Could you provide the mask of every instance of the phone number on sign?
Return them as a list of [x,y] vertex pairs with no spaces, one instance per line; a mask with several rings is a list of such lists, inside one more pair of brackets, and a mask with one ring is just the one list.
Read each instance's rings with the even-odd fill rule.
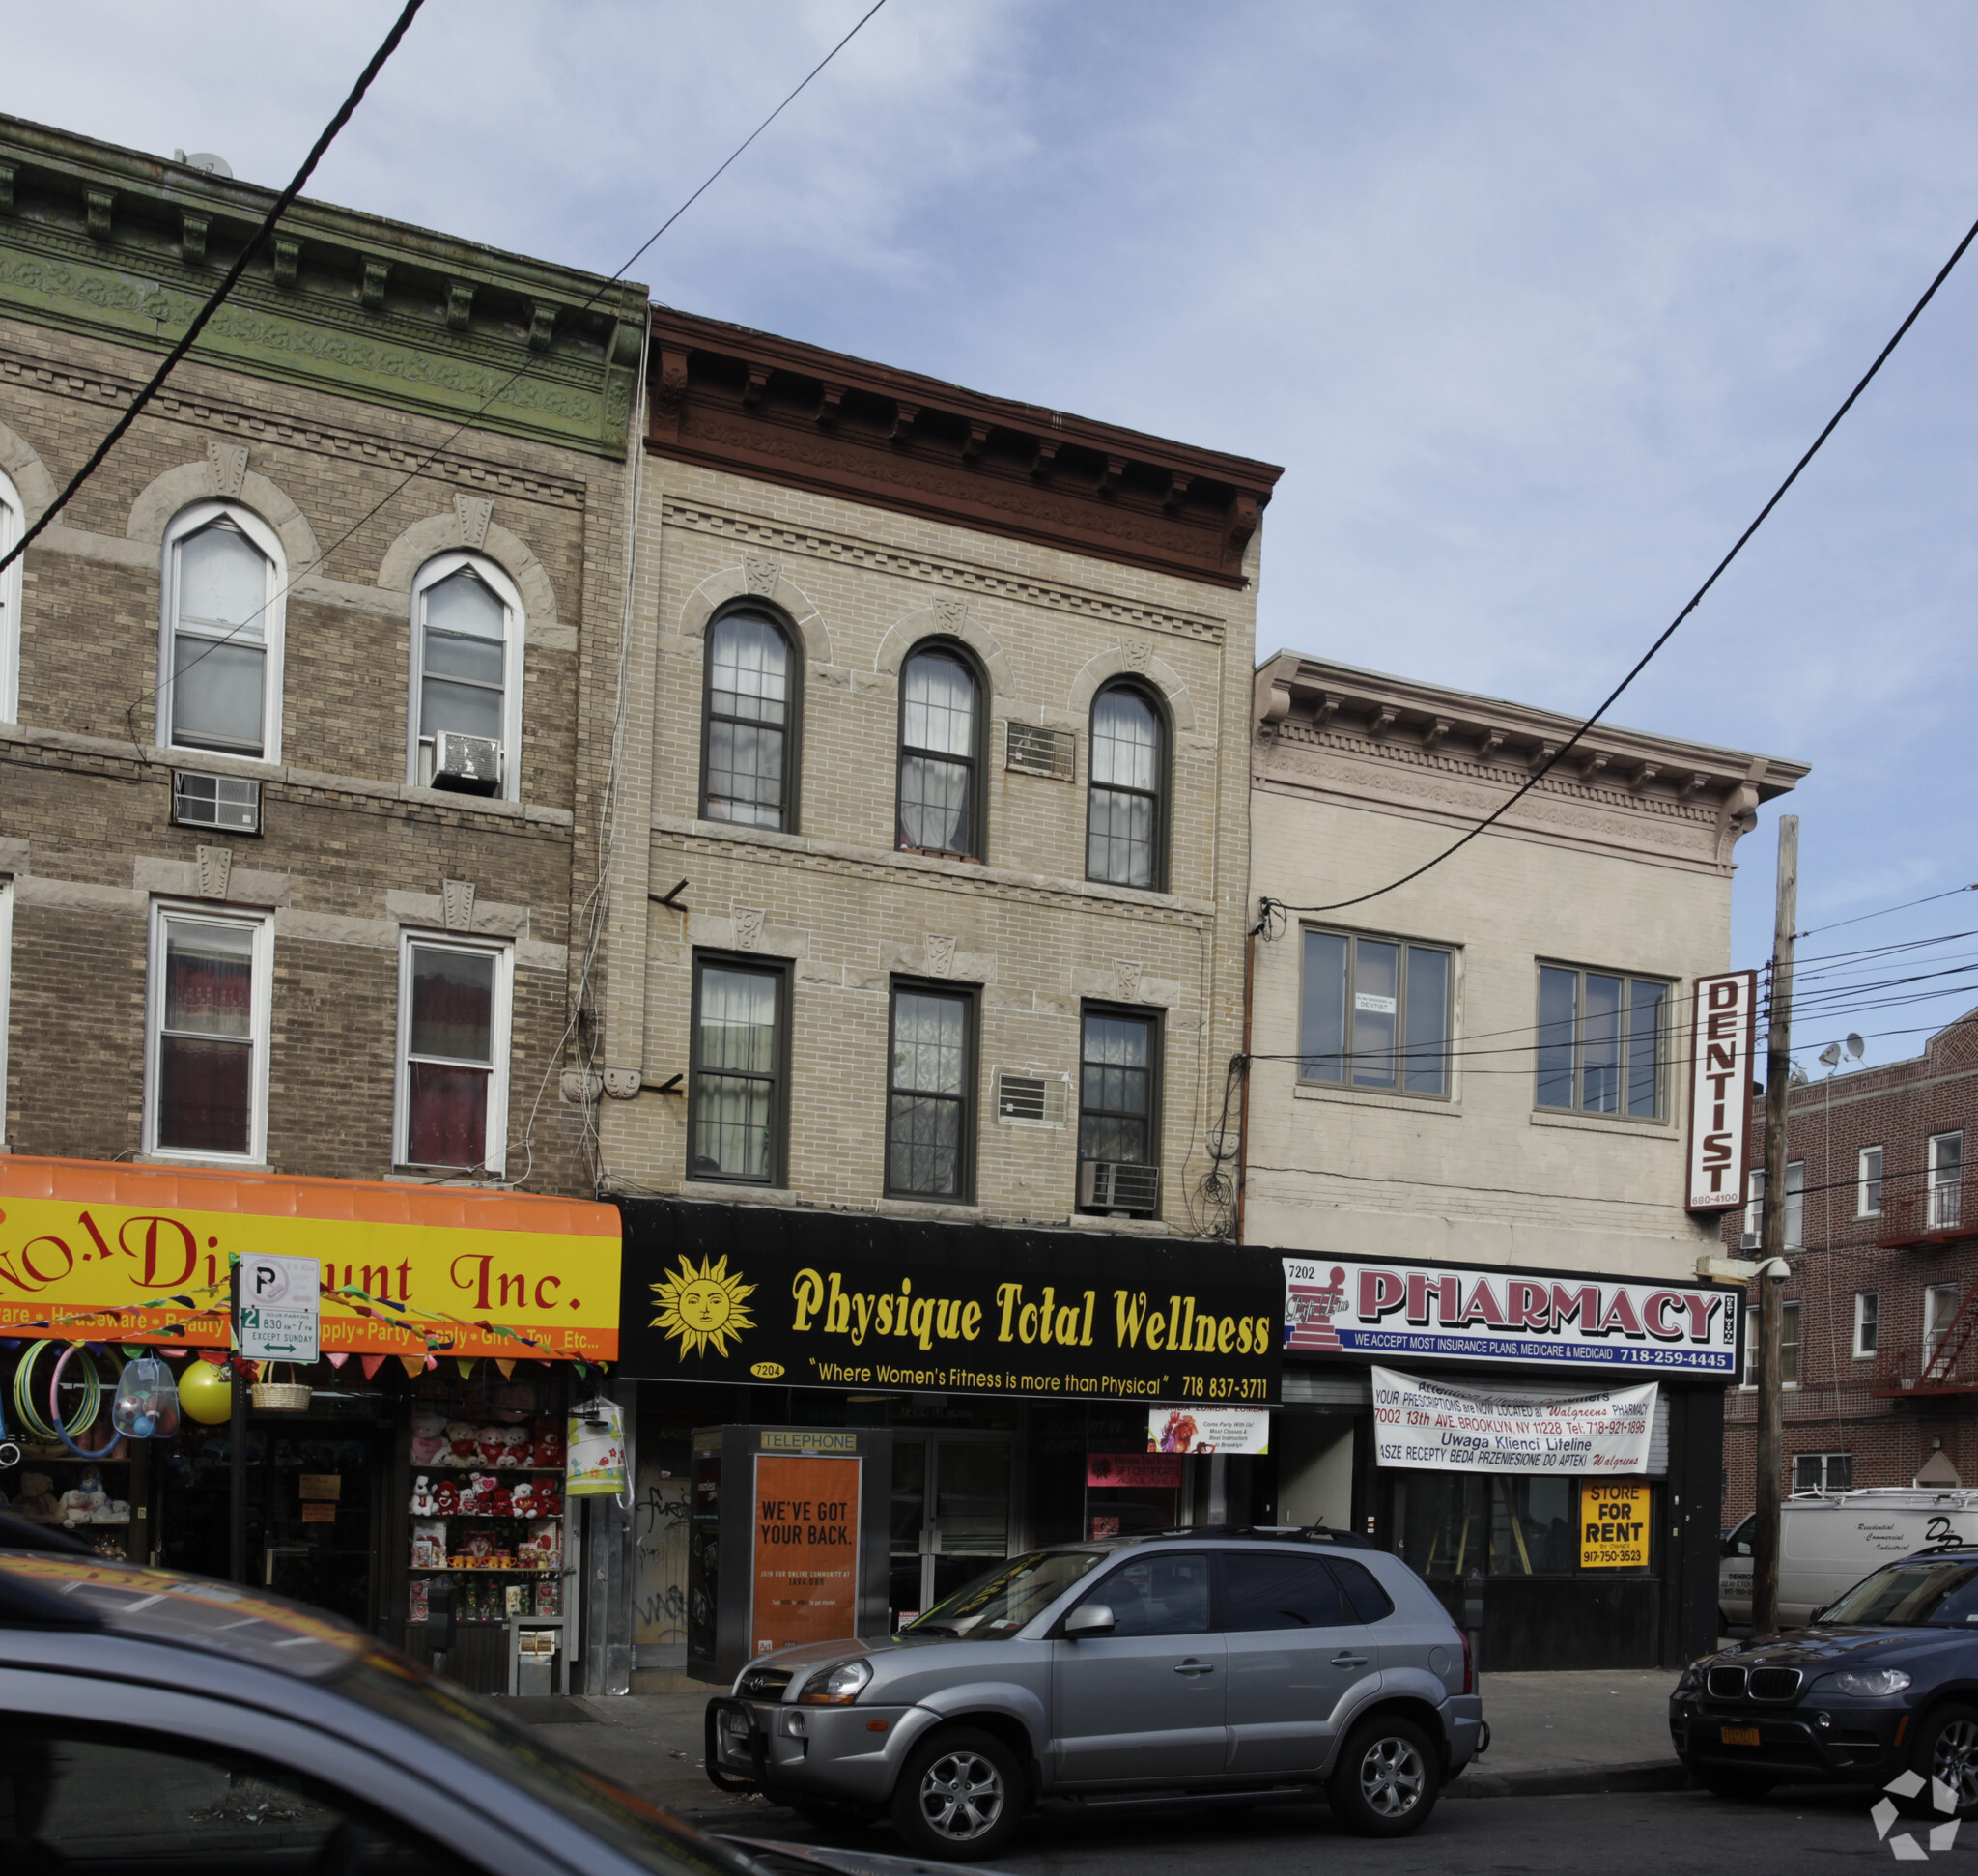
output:
[[1267,1398],[1267,1381],[1261,1378],[1199,1377],[1183,1375],[1180,1379],[1180,1394],[1186,1398],[1262,1400]]
[[1596,1547],[1582,1549],[1582,1567],[1615,1566],[1629,1567],[1646,1567],[1646,1559],[1640,1550],[1624,1547]]

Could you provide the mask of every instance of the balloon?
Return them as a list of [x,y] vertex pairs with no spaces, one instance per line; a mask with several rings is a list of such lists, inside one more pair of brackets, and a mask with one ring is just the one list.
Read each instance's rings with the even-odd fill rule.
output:
[[232,1388],[229,1376],[204,1359],[193,1359],[180,1377],[178,1387],[180,1405],[186,1415],[202,1424],[218,1426],[230,1418],[232,1404]]

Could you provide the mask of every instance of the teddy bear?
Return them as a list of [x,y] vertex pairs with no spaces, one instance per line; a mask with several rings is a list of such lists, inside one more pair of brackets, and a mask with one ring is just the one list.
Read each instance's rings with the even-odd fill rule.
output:
[[497,1487],[489,1494],[487,1507],[488,1515],[499,1518],[513,1517],[513,1496],[509,1488],[503,1485]]
[[537,1515],[546,1518],[561,1518],[564,1509],[559,1488],[555,1480],[547,1480],[539,1483],[537,1491]]
[[99,1524],[127,1524],[130,1520],[130,1507],[128,1501],[107,1497],[95,1513],[93,1521]]
[[486,1424],[476,1430],[476,1455],[480,1464],[491,1467],[498,1464],[504,1448],[503,1428],[494,1424]]
[[536,1468],[562,1470],[565,1457],[563,1434],[560,1426],[553,1420],[543,1419],[536,1422],[533,1429],[532,1463]]
[[444,1430],[448,1447],[448,1464],[459,1466],[470,1465],[476,1461],[476,1429],[467,1422],[454,1421],[446,1423]]
[[448,1450],[446,1424],[443,1415],[431,1411],[421,1411],[413,1414],[410,1446],[410,1459],[413,1466],[430,1466],[439,1463]]
[[20,1492],[14,1507],[14,1515],[31,1521],[53,1522],[61,1519],[62,1509],[52,1491],[52,1479],[47,1475],[37,1473],[24,1473],[20,1481]]
[[492,1504],[498,1486],[492,1474],[474,1472],[463,1489],[460,1507],[462,1514],[471,1516],[493,1516]]
[[540,1504],[535,1481],[525,1477],[516,1482],[511,1491],[511,1515],[520,1519],[531,1519],[540,1516]]
[[527,1463],[533,1445],[528,1432],[524,1427],[511,1425],[500,1428],[500,1445],[495,1464],[500,1468],[520,1468]]
[[415,1478],[410,1499],[410,1510],[413,1517],[430,1518],[437,1515],[436,1495],[426,1474],[420,1474]]
[[432,1514],[442,1518],[456,1513],[459,1508],[458,1487],[451,1480],[441,1480],[432,1489]]

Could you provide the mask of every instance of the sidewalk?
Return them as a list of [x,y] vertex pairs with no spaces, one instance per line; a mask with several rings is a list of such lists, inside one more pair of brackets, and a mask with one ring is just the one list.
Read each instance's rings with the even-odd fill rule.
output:
[[[1501,1673],[1483,1676],[1484,1714],[1492,1732],[1491,1748],[1447,1789],[1450,1798],[1519,1797],[1680,1788],[1686,1778],[1669,1745],[1665,1705],[1677,1675],[1672,1671]],[[729,1824],[750,1816],[782,1817],[787,1814],[758,1799],[721,1793],[708,1781],[702,1767],[704,1692],[505,1701],[501,1703],[556,1748],[658,1805],[704,1823]]]

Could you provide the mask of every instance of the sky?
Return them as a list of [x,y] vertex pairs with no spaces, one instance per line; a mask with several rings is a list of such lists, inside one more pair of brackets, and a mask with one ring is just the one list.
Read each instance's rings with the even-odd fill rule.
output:
[[[1258,655],[1285,647],[1568,712],[1590,711],[1677,611],[1810,442],[1978,215],[1978,9],[1957,4],[1563,4],[1399,0],[890,0],[858,39],[630,272],[664,301],[1039,404],[1285,465],[1264,526]],[[1977,882],[1967,731],[1974,695],[1965,603],[1978,572],[1978,249],[1973,250],[1780,510],[1612,715],[1620,724],[1814,764],[1784,807],[1801,816],[1799,919],[1808,955],[1974,932],[1861,971],[1860,981],[1978,961],[1978,894],[1890,911]],[[605,273],[616,270],[862,13],[870,0],[432,1],[315,177],[312,195]],[[9,13],[0,109],[148,151],[216,150],[247,180],[282,185],[396,14],[390,0],[210,0],[198,9],[76,0]],[[1978,1002],[1978,976],[1859,994],[1841,991],[1794,1027],[1799,1060],[1854,1028],[1870,1064],[1918,1052],[1929,1031]],[[1739,846],[1732,961],[1759,965],[1770,950],[1776,804]]]

